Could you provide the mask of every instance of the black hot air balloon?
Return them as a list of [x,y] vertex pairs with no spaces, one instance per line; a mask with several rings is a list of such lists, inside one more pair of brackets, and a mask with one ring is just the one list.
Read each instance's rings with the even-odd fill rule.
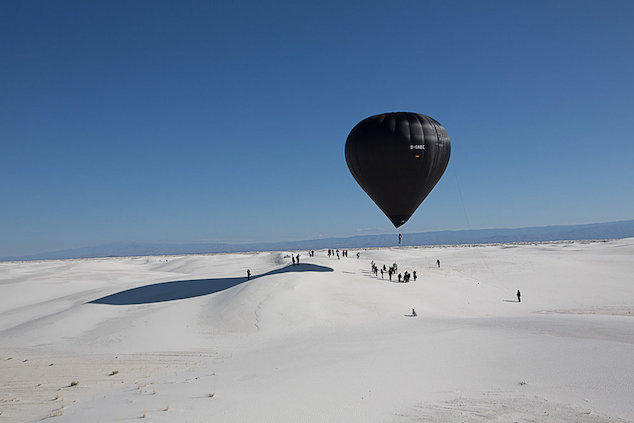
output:
[[397,228],[407,221],[435,186],[447,167],[450,155],[450,140],[444,127],[437,121],[426,115],[408,112],[396,112],[376,115],[366,118],[355,126],[348,136],[345,147],[345,157],[350,171],[357,182]]

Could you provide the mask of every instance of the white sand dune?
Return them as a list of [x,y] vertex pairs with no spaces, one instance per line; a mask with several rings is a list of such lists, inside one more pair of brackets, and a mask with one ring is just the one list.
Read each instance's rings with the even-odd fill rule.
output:
[[[66,260],[0,263],[0,423],[48,420],[64,422],[131,421],[144,416],[153,421],[206,422],[485,422],[634,422],[634,238],[617,241],[362,250],[360,258],[329,258],[323,250],[310,257],[302,251],[302,265],[291,267],[287,252]],[[419,280],[405,284],[375,277],[370,271],[370,260],[380,265],[398,263],[399,271],[416,270]],[[518,288],[523,293],[520,304],[514,295]],[[246,282],[247,267],[255,277]],[[419,317],[407,317],[414,307]]]

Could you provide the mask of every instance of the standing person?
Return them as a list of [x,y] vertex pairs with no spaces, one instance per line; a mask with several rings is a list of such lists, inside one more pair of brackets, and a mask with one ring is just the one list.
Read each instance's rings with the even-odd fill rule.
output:
[[381,270],[382,280],[384,277],[384,271],[382,267],[381,269],[380,272]]
[[300,256],[301,255],[297,254],[296,259],[297,264],[299,264],[300,260]]
[[414,271],[412,272],[413,280],[416,281],[417,277],[416,271]]
[[437,267],[440,268],[440,261],[438,258],[436,262],[437,263]]
[[393,272],[391,267],[388,272],[390,282],[392,280],[392,276]]
[[412,309],[412,316],[415,317],[417,316],[417,312],[416,314],[415,309]]
[[401,244],[402,236],[400,232],[398,235],[398,243],[399,245]]
[[295,265],[295,256],[291,254],[292,262],[293,265]]
[[247,269],[247,280],[250,280],[251,274],[250,269]]
[[402,282],[402,275],[400,272],[398,275],[398,281],[401,282]]
[[518,290],[516,296],[517,294],[518,302],[521,302],[521,295],[520,290]]

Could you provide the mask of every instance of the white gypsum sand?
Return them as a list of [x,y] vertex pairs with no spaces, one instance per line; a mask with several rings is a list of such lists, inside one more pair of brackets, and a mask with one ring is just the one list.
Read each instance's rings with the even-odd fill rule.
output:
[[[328,257],[323,249],[311,257],[301,250],[301,265],[293,267],[287,252],[90,259],[0,263],[0,422],[49,421],[71,422],[124,421],[144,417],[156,421],[209,422],[326,422],[482,422],[486,421],[591,422],[634,421],[634,239],[610,241],[375,249],[350,251],[348,258]],[[418,280],[407,283],[391,282],[369,272],[371,259],[380,266],[397,262],[399,272],[417,270]],[[518,303],[515,292],[520,288],[523,302]],[[246,282],[246,270],[250,268],[253,278]],[[407,317],[415,307],[418,317]]]

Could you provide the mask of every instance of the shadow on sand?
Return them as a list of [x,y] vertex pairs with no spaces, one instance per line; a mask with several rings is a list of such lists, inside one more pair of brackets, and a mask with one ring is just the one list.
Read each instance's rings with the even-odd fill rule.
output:
[[[162,302],[201,296],[222,291],[247,281],[247,277],[236,277],[232,278],[222,278],[191,280],[187,280],[164,282],[130,289],[109,295],[89,302],[97,304],[124,305],[144,304]],[[295,265],[291,265],[262,274],[252,276],[251,280],[270,275],[292,272],[332,272],[333,268],[305,263]]]

